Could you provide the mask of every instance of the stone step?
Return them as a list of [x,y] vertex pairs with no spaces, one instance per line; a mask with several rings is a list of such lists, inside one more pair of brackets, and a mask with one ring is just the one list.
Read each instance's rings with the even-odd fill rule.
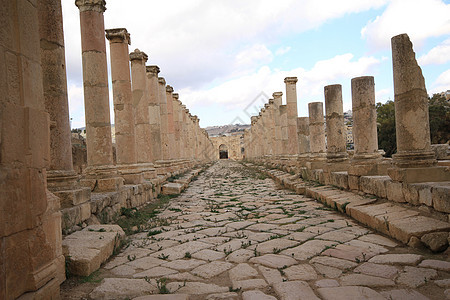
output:
[[63,253],[68,263],[67,267],[68,267],[70,273],[81,276],[88,276],[95,271],[113,254],[115,249],[120,245],[120,240],[126,235],[119,225],[91,225],[80,231],[78,231],[65,237],[62,242]]
[[[391,202],[383,203],[378,203],[377,197],[364,197],[349,191],[345,191],[331,186],[312,186],[291,174],[280,170],[268,169],[264,169],[261,171],[272,177],[275,181],[296,192],[318,200],[327,206],[346,214],[363,224],[411,246],[418,247],[424,244],[433,250],[440,249],[440,252],[448,244],[443,237],[450,231],[450,223],[442,221],[426,216],[422,216],[419,211]],[[377,176],[381,185],[386,181],[386,176]],[[438,236],[442,240],[439,245]],[[345,184],[335,182],[340,186]]]

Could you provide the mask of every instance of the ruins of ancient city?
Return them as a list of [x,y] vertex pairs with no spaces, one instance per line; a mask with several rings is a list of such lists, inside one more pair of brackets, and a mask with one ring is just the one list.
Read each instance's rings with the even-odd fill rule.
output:
[[[162,66],[153,65],[145,50],[131,43],[133,33],[124,28],[104,28],[105,0],[75,0],[80,16],[86,135],[86,140],[72,138],[69,111],[66,65],[61,0],[5,0],[1,2],[0,185],[0,299],[134,299],[138,300],[237,299],[450,299],[450,152],[448,144],[431,145],[427,88],[408,34],[393,35],[391,42],[397,152],[389,159],[378,146],[374,75],[351,78],[354,151],[346,148],[342,85],[331,83],[323,87],[323,100],[308,103],[308,117],[298,117],[297,74],[290,74],[251,120],[251,126],[241,134],[210,136],[183,102],[183,95],[170,85],[171,79],[159,77]],[[113,94],[114,121],[110,116],[109,88]],[[108,79],[107,61],[111,62],[111,73]],[[111,123],[115,131],[113,144]]]

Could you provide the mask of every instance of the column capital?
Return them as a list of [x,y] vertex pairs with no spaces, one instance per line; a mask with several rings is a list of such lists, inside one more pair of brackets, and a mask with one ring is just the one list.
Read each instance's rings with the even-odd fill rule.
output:
[[[266,109],[269,109],[267,108],[271,105],[268,103],[267,102],[264,106],[264,111],[263,109],[264,113]],[[272,99],[269,99],[269,103],[270,101]]]
[[168,85],[166,87],[166,92],[171,93],[173,93],[174,90],[172,86]]
[[284,83],[288,84],[289,82],[289,84],[293,84],[297,83],[298,79],[297,77],[287,77],[284,79]]
[[[275,98],[277,98],[282,97],[283,93],[284,92],[279,91],[281,92],[275,92],[271,95]],[[286,79],[285,80],[286,82]]]
[[179,101],[179,94],[178,93],[174,93],[173,92],[172,97],[178,101],[176,102],[180,102],[181,104],[181,101]]
[[166,84],[165,78],[161,77],[158,77],[158,83],[164,85]]
[[131,61],[136,60],[140,60],[145,62],[149,59],[148,58],[147,54],[143,52],[138,49],[135,49],[134,51],[129,54],[130,60]]
[[106,38],[111,42],[109,43],[126,43],[131,46],[131,42],[130,35],[125,28],[116,28],[114,29],[107,29],[105,30],[106,34]]
[[160,68],[159,67],[155,65],[150,65],[152,66],[146,66],[146,72],[149,73],[154,74],[152,75],[157,76],[160,71]]
[[75,5],[79,8],[80,12],[89,11],[95,11],[101,13],[103,13],[106,9],[106,1],[104,0],[75,0]]
[[275,104],[274,103],[274,99],[269,99],[269,105]]

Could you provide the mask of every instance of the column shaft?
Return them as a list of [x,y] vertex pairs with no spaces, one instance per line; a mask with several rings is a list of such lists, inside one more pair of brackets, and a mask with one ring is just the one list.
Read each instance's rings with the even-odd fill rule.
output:
[[296,87],[297,77],[287,77],[284,81],[286,85],[286,97],[287,119],[287,127],[288,135],[287,150],[287,154],[292,155],[296,155],[298,150],[297,122],[298,115],[297,108],[297,98]]
[[162,160],[161,122],[160,100],[159,98],[160,94],[159,91],[158,74],[160,70],[158,66],[149,66],[146,68],[147,72],[149,100],[148,106],[150,129],[151,150],[153,159],[153,161]]

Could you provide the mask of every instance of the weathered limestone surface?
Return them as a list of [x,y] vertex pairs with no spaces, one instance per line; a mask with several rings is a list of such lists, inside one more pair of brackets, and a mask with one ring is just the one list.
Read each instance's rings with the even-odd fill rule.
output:
[[[111,291],[111,282],[121,282],[127,286],[117,287],[117,295],[131,298],[145,293],[141,288],[158,293],[156,278],[165,277],[167,287],[173,295],[204,299],[280,299],[370,299],[385,299],[383,295],[393,295],[420,296],[439,299],[445,297],[443,286],[449,278],[445,258],[437,255],[429,260],[430,253],[423,250],[410,248],[380,234],[306,196],[293,194],[287,190],[280,189],[274,181],[260,178],[258,174],[252,175],[247,167],[232,161],[220,161],[201,174],[196,181],[192,182],[185,192],[172,200],[156,217],[171,220],[171,224],[153,228],[162,232],[149,238],[146,232],[133,235],[131,245],[105,265],[109,276],[96,286],[88,297],[95,298],[99,291]],[[370,205],[377,199],[371,199],[325,186],[306,189],[332,208],[336,202],[338,210],[348,213],[351,209]],[[288,173],[270,169],[274,177],[294,177]],[[132,281],[146,276],[149,285],[140,286],[144,281]],[[264,168],[251,165],[256,171]],[[240,288],[239,292],[228,292]]]
[[393,64],[394,82],[396,127],[397,152],[393,157],[396,168],[390,169],[389,174],[394,180],[399,181],[412,183],[416,182],[439,181],[450,181],[450,171],[444,167],[435,167],[436,163],[435,155],[431,148],[427,93],[423,76],[420,68],[417,63],[410,39],[407,34],[396,35],[391,39]]
[[297,124],[297,120],[298,116],[297,109],[297,99],[296,84],[298,80],[297,77],[287,77],[283,80],[286,86],[286,98],[287,120],[287,131],[288,135],[287,154],[294,155],[298,154],[298,147]]
[[307,165],[309,169],[314,169],[321,168],[325,159],[326,144],[325,143],[324,119],[323,108],[323,102],[311,102],[313,103],[308,103],[309,117],[310,148],[311,153],[310,160]]

